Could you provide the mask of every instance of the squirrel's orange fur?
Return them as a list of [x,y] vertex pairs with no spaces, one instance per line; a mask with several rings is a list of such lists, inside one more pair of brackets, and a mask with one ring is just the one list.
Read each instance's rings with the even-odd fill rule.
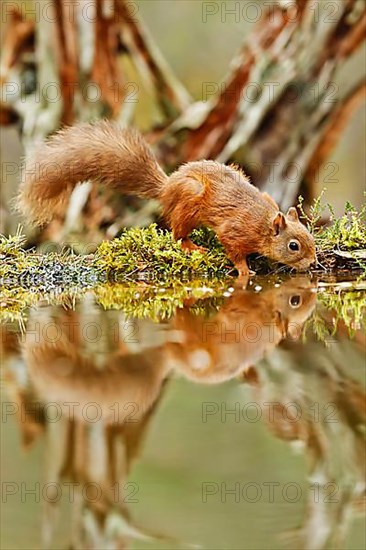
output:
[[[291,207],[286,215],[282,214],[274,200],[254,187],[240,169],[209,160],[191,162],[183,165],[168,177],[162,170],[145,140],[136,130],[122,129],[116,124],[107,120],[89,124],[82,124],[61,130],[37,149],[32,157],[26,162],[19,200],[21,209],[32,220],[42,224],[56,214],[64,212],[70,192],[79,183],[86,180],[93,180],[117,189],[123,194],[158,199],[162,205],[164,217],[171,228],[176,239],[181,239],[187,249],[195,248],[188,238],[193,229],[205,224],[215,230],[228,255],[241,274],[249,274],[246,258],[249,253],[257,252],[298,269],[307,269],[315,260],[315,249],[313,237],[300,222],[295,209]],[[298,250],[291,250],[290,243],[296,241]]]

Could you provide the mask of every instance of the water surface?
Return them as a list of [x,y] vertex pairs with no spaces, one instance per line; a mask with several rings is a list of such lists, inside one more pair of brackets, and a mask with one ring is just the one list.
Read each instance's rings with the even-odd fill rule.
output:
[[329,548],[365,548],[365,331],[365,284],[361,281],[285,277],[274,279],[254,278],[245,290],[229,281],[218,287],[187,285],[175,295],[162,286],[147,291],[146,285],[95,289],[68,301],[40,300],[27,310],[22,320],[9,320],[2,325],[2,547],[7,549],[52,548],[204,548],[208,549]]

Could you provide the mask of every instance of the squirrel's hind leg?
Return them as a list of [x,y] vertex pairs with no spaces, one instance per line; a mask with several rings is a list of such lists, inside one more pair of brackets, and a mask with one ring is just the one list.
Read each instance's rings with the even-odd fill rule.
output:
[[181,244],[183,249],[187,252],[191,252],[195,250],[196,250],[202,253],[206,253],[207,251],[207,249],[201,246],[197,245],[190,240],[192,239],[186,238],[184,239],[182,239],[182,243]]
[[173,233],[174,240],[182,239],[182,248],[188,252],[197,250],[203,253],[207,250],[193,243],[189,237],[191,231],[201,225],[200,213],[201,197],[205,187],[196,179],[191,177],[183,177],[178,171],[171,176],[168,184],[164,187],[163,192],[160,198],[163,208],[164,216]]
[[174,239],[177,240],[181,239],[182,243],[182,248],[187,252],[191,252],[196,250],[204,254],[207,250],[206,248],[199,246],[192,242],[189,236],[191,232],[196,226],[192,219],[191,223],[187,223],[186,219],[184,224],[179,224],[175,222],[172,222],[171,225]]
[[192,242],[192,241],[188,236],[194,228],[194,226],[191,230],[187,231],[185,227],[184,232],[183,230],[179,231],[177,227],[173,227],[173,236],[175,240],[177,240],[181,239],[181,245],[183,249],[187,252],[191,252],[195,250],[199,251],[199,252],[203,253],[207,252],[207,249],[203,247],[199,246]]

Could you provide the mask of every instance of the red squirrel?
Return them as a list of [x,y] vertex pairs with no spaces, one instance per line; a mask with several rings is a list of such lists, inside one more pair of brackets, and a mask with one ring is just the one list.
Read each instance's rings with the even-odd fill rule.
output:
[[85,123],[63,129],[52,136],[36,150],[26,163],[20,190],[19,203],[21,209],[32,222],[43,223],[65,210],[72,189],[80,182],[92,180],[116,189],[123,194],[156,199],[161,203],[164,218],[173,232],[174,239],[182,239],[182,246],[187,250],[198,248],[188,239],[192,230],[202,225],[206,225],[215,231],[227,254],[241,275],[250,275],[246,257],[255,252],[300,270],[307,269],[315,260],[315,248],[314,239],[299,219],[295,208],[291,207],[285,215],[279,211],[279,207],[269,195],[258,190],[238,167],[225,165],[211,160],[196,161],[183,164],[169,176],[164,173],[149,146],[140,133],[133,129],[121,129],[116,123],[109,121],[99,121],[94,123]]

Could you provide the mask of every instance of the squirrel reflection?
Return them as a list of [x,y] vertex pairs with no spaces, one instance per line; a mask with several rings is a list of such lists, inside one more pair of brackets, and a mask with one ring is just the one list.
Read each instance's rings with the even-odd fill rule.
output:
[[[77,483],[73,508],[72,547],[94,548],[109,545],[116,548],[124,548],[131,536],[156,539],[160,535],[144,533],[143,529],[134,526],[128,510],[128,500],[122,495],[116,502],[116,486],[124,491],[133,460],[137,457],[154,411],[162,395],[165,382],[174,371],[203,382],[219,381],[237,376],[246,365],[254,363],[273,348],[288,334],[303,323],[314,307],[315,295],[307,279],[298,279],[296,284],[288,281],[280,288],[272,288],[259,293],[249,290],[237,290],[226,301],[221,309],[210,319],[191,314],[189,302],[168,324],[160,325],[142,321],[127,322],[122,312],[101,310],[91,298],[85,299],[76,311],[67,311],[57,307],[45,306],[32,311],[22,345],[22,354],[33,391],[33,399],[45,404],[58,404],[60,422],[50,422],[46,415],[37,419],[26,416],[27,422],[19,425],[36,437],[40,434],[33,426],[56,430],[57,434],[47,440],[46,482],[60,482],[70,480]],[[45,508],[43,533],[45,546],[51,545],[56,519],[55,504],[48,503]],[[95,502],[83,499],[81,493],[86,483],[97,483],[102,496]],[[216,328],[224,325],[229,332],[235,324],[239,324],[239,342],[222,339]],[[197,368],[197,357],[209,357],[209,368]],[[200,337],[207,328],[207,339]],[[116,527],[111,531],[111,516]],[[253,329],[258,333],[253,341]]]
[[[341,492],[339,506],[330,513],[323,500],[315,505],[311,491],[298,547],[324,548],[328,544],[332,533],[345,523],[344,516],[355,499],[355,485],[359,488],[364,481],[362,470],[362,433],[358,427],[366,420],[362,408],[364,393],[345,367],[347,355],[335,357],[334,351],[299,345],[296,341],[315,305],[314,285],[306,278],[284,281],[280,288],[235,289],[217,312],[207,317],[196,315],[189,300],[170,321],[159,325],[145,321],[127,321],[121,312],[101,309],[89,298],[74,311],[48,306],[32,311],[22,346],[22,353],[33,394],[27,393],[27,402],[57,403],[62,411],[61,421],[55,423],[49,422],[46,415],[37,421],[45,431],[52,430],[52,437],[47,437],[46,482],[70,480],[79,484],[73,504],[73,521],[70,534],[72,548],[126,548],[136,538],[153,541],[163,537],[136,526],[131,518],[129,500],[131,488],[126,486],[133,461],[137,458],[168,379],[174,373],[203,384],[217,383],[237,377],[251,383],[243,386],[259,402],[275,402],[273,417],[267,419],[268,428],[279,438],[302,445],[310,461],[310,477],[325,484],[330,481],[338,483],[349,482],[346,490]],[[281,413],[288,402],[296,403],[306,412],[314,401],[320,406],[318,418],[304,414],[297,423]],[[44,545],[50,547],[56,520],[56,503],[45,506],[44,527]],[[101,498],[95,501],[85,498],[81,488],[91,482],[101,487]],[[325,424],[323,405],[334,403],[339,424]],[[32,429],[27,431],[27,441],[39,436],[41,429],[36,430],[37,419],[32,418]],[[24,395],[18,381],[9,373],[13,397],[17,389]],[[15,355],[15,340],[10,340],[8,355]],[[116,486],[121,489],[116,500]],[[23,431],[27,424],[19,423]]]
[[259,292],[248,290],[237,290],[229,297],[216,315],[208,319],[193,315],[188,308],[178,311],[173,324],[178,331],[178,342],[168,344],[168,353],[174,367],[190,379],[205,383],[219,383],[239,375],[248,367],[255,364],[278,345],[285,338],[296,338],[300,336],[303,324],[313,311],[316,301],[315,287],[306,277],[287,280],[279,289],[272,286]]

